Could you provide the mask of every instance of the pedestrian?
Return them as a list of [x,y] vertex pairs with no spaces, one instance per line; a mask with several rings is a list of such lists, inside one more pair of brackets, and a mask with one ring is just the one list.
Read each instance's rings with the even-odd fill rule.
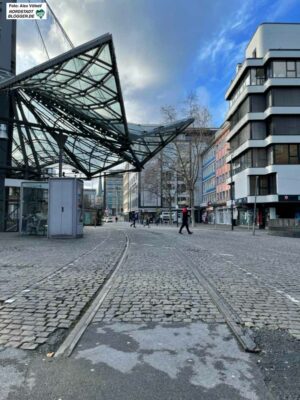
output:
[[150,219],[148,216],[146,219],[145,226],[148,226],[149,229],[150,226]]
[[115,220],[116,224],[118,221],[118,217],[116,215]]
[[188,221],[188,210],[186,205],[184,205],[182,211],[182,224],[180,228],[179,233],[182,234],[182,230],[185,226],[187,230],[189,234],[190,234],[194,233],[189,230]]
[[136,216],[134,213],[132,216],[132,224],[131,222],[130,227],[134,226],[132,227],[136,228],[135,224],[136,222]]

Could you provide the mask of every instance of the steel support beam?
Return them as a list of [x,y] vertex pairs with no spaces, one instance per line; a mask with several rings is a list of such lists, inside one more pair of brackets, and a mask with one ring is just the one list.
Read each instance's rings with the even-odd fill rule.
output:
[[[0,82],[4,77],[15,75],[16,55],[16,22],[12,20],[6,20],[6,4],[9,2],[13,2],[16,0],[4,0],[0,9],[0,78]],[[0,124],[0,232],[5,231],[5,224],[7,207],[7,203],[5,183],[5,177],[7,176],[11,162],[11,154],[13,129],[11,125],[4,124]],[[0,92],[0,118],[13,118],[13,111],[11,105],[10,95],[6,92]]]

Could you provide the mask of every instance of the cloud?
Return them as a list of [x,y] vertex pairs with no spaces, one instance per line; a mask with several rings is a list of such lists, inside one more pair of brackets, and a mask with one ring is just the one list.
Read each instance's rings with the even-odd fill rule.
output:
[[[269,20],[272,16],[277,18],[298,5],[296,0],[275,1],[263,0],[256,2],[252,0],[213,0],[188,0],[188,6],[186,0],[71,0],[48,0],[75,46],[108,32],[113,34],[114,43],[121,83],[128,119],[134,121],[158,122],[160,118],[160,106],[168,104],[179,105],[186,93],[198,88],[204,100],[209,103],[213,114],[221,103],[225,91],[235,70],[235,64],[243,60],[245,48],[253,32],[262,19]],[[18,25],[18,71],[23,70],[47,59],[34,23],[22,21]],[[40,25],[47,48],[52,57],[70,49],[60,30],[51,19]]]

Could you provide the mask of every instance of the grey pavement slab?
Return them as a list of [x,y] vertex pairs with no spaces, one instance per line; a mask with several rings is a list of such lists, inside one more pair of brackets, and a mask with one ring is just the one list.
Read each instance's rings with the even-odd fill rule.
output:
[[30,400],[52,399],[73,400],[81,399],[92,400],[197,400],[266,400],[270,398],[258,366],[256,356],[241,351],[225,324],[207,324],[199,322],[184,324],[137,324],[118,322],[114,323],[92,323],[81,340],[76,352],[68,359],[48,359],[18,350],[8,349],[0,352],[1,369],[0,380],[0,400]]

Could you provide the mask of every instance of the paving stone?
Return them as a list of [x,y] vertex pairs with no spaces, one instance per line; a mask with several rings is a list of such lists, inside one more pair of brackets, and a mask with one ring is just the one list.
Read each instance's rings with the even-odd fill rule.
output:
[[38,349],[36,348],[40,345],[37,343],[23,343],[20,347],[21,349],[26,350],[33,350]]

